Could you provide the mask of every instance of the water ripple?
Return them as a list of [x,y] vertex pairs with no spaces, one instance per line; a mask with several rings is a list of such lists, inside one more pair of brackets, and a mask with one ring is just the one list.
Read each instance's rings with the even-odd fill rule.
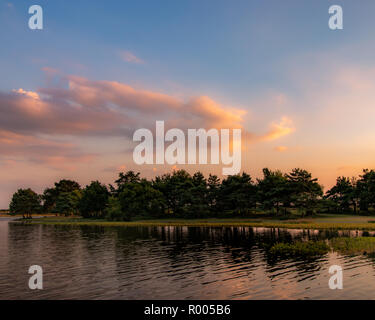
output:
[[[334,252],[315,258],[275,259],[269,256],[264,248],[264,244],[271,244],[280,239],[318,239],[327,235],[317,232],[308,232],[254,228],[135,227],[123,228],[17,225],[1,219],[0,224],[0,299],[357,299],[373,299],[375,290],[375,271],[374,258],[366,255],[341,255]],[[34,264],[42,265],[44,273],[44,290],[34,291],[28,289],[28,267]],[[329,267],[334,264],[341,265],[344,271],[344,290],[332,290],[328,288]]]

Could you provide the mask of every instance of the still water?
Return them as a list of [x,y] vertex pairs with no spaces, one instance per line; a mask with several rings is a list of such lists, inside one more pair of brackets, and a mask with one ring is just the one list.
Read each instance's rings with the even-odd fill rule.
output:
[[[356,236],[356,232],[332,233],[326,231],[273,229],[242,227],[210,228],[204,227],[98,227],[74,226],[19,225],[0,218],[0,299],[375,299],[375,257],[360,255],[344,256],[334,252],[315,258],[276,259],[268,254],[265,245],[281,241],[287,242],[296,239],[322,239],[340,235]],[[44,272],[44,290],[30,290],[28,286],[28,268],[32,265],[41,265]],[[332,290],[328,288],[329,268],[333,264],[343,267],[344,285],[343,290]]]

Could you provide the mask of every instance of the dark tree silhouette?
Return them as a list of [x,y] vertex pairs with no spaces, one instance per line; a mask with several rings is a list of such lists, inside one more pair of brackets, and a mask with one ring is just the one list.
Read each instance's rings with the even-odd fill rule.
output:
[[299,211],[302,216],[315,213],[319,210],[334,213],[355,212],[368,213],[375,210],[375,171],[364,169],[363,174],[357,178],[337,177],[336,185],[329,189],[323,198],[323,188],[318,182],[318,178],[313,178],[311,173],[303,169],[296,168],[286,175],[279,170],[273,171],[264,167],[262,177],[253,182],[249,174],[245,173],[229,176],[221,181],[216,175],[209,175],[207,180],[201,172],[196,172],[193,176],[184,170],[179,170],[156,177],[152,180],[142,179],[140,174],[133,171],[121,172],[114,184],[109,186],[110,191],[98,181],[94,181],[82,190],[77,182],[70,180],[61,180],[52,188],[45,189],[43,195],[39,196],[30,189],[19,189],[13,196],[10,208],[11,214],[22,214],[26,216],[39,212],[41,207],[41,199],[43,199],[44,212],[56,212],[67,215],[78,214],[84,217],[106,218],[112,220],[130,220],[136,217],[153,218],[174,217],[178,218],[233,217],[249,216],[258,212],[277,214],[285,214]]
[[79,210],[82,216],[88,218],[105,218],[105,209],[107,208],[108,200],[110,194],[106,186],[102,184],[98,181],[94,181],[84,189],[83,190],[82,197],[79,202]]

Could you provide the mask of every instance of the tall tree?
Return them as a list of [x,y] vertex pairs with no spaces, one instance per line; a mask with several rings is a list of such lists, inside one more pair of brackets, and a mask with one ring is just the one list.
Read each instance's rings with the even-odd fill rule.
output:
[[79,205],[82,198],[82,194],[81,190],[73,190],[75,191],[67,192],[61,192],[58,196],[56,201],[56,205],[54,210],[58,213],[62,214],[66,216],[72,215],[79,214]]
[[219,206],[221,211],[229,212],[231,211],[240,215],[244,215],[250,212],[251,208],[255,208],[256,202],[256,188],[252,181],[251,176],[243,172],[241,176],[241,174],[229,176],[223,180],[221,185],[220,192]]
[[207,216],[209,212],[208,188],[207,181],[204,176],[201,172],[196,172],[192,177],[192,185],[190,193],[191,193],[191,205],[189,209],[189,217],[194,218],[201,218]]
[[178,170],[171,173],[165,174],[160,177],[156,177],[154,183],[154,187],[163,194],[166,204],[169,213],[175,216],[185,217],[189,217],[189,209],[191,205],[192,200],[191,191],[193,184],[192,178],[190,174],[184,170]]
[[283,208],[285,214],[291,201],[291,190],[290,185],[286,176],[280,171],[272,171],[267,168],[263,168],[263,179],[258,179],[258,199],[261,204],[261,207],[266,210],[276,210],[276,214],[279,214],[281,208]]
[[43,210],[45,213],[54,212],[54,210],[58,196],[58,191],[55,189],[57,188],[46,188],[42,196],[43,204]]
[[91,217],[100,218],[104,218],[109,196],[109,192],[106,186],[102,184],[98,181],[94,181],[84,189],[79,204],[79,211],[83,217],[87,218]]
[[41,198],[39,195],[29,188],[27,189],[18,189],[16,193],[13,194],[11,202],[9,208],[11,215],[22,214],[24,218],[31,218],[33,213],[40,213],[41,209]]
[[208,203],[211,213],[216,213],[218,209],[218,205],[220,194],[221,181],[220,180],[216,175],[212,175],[210,174],[208,179],[207,180],[207,189],[208,187],[207,194],[207,199]]
[[302,217],[306,214],[313,214],[319,202],[319,200],[323,195],[323,189],[321,185],[317,182],[319,180],[316,178],[312,178],[312,174],[307,171],[299,168],[294,168],[291,173],[287,174],[289,185],[291,192],[291,200],[295,207],[299,209],[302,213]]
[[42,194],[43,204],[43,208],[44,212],[56,212],[55,208],[56,206],[56,202],[59,196],[64,193],[64,194],[73,192],[76,190],[80,190],[81,188],[79,184],[75,181],[66,179],[63,179],[58,182],[56,182],[53,188],[49,188],[45,189],[43,195]]
[[120,207],[122,214],[122,220],[130,220],[136,216],[146,216],[157,217],[161,216],[164,212],[164,201],[163,196],[161,192],[153,188],[151,183],[145,179],[142,179],[138,182],[128,182],[123,184],[120,192],[118,196]]
[[141,182],[140,173],[135,173],[134,171],[130,170],[125,173],[121,172],[119,173],[119,177],[115,182],[115,186],[114,188],[111,184],[110,187],[111,193],[115,195],[116,196],[121,192],[124,186],[130,183],[137,183]]
[[352,206],[354,212],[356,212],[357,204],[357,198],[356,181],[355,179],[351,179],[347,177],[338,177],[334,186],[326,192],[325,198],[331,200],[335,205],[336,211],[341,213],[350,211]]
[[363,169],[363,173],[360,177],[357,182],[357,189],[359,201],[360,210],[363,211],[369,211],[369,208],[374,208],[375,206],[375,171],[373,170]]
[[75,181],[67,179],[63,179],[56,183],[55,182],[55,187],[58,193],[65,192],[71,192],[75,190],[80,190],[81,188],[79,183]]

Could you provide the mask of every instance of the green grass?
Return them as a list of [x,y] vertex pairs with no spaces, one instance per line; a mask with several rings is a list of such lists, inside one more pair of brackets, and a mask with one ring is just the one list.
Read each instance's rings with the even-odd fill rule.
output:
[[226,218],[221,219],[217,218],[197,219],[155,219],[151,220],[141,219],[128,222],[124,221],[109,221],[97,219],[85,219],[77,217],[52,217],[33,219],[27,223],[37,224],[60,225],[82,225],[105,226],[117,226],[121,227],[132,226],[186,226],[209,227],[224,227],[237,226],[278,228],[301,229],[323,229],[346,230],[375,230],[375,223],[365,216],[335,215],[324,214],[312,217],[298,218],[294,218],[290,220],[280,220],[275,217],[269,218],[265,217],[257,218]]
[[274,245],[270,248],[269,253],[275,255],[285,257],[292,256],[290,257],[299,256],[314,256],[326,254],[330,251],[330,247],[328,245],[325,241],[308,241],[304,242],[301,241],[293,243],[278,243]]
[[285,257],[308,256],[316,256],[325,254],[330,251],[334,251],[344,255],[359,254],[370,254],[375,252],[375,237],[356,237],[352,238],[348,237],[337,237],[326,242],[324,241],[301,241],[290,243],[277,243],[269,249],[269,253],[276,256]]
[[336,238],[330,240],[330,244],[332,249],[343,254],[368,253],[372,253],[375,252],[375,237],[357,237],[353,238],[345,237],[340,237]]

